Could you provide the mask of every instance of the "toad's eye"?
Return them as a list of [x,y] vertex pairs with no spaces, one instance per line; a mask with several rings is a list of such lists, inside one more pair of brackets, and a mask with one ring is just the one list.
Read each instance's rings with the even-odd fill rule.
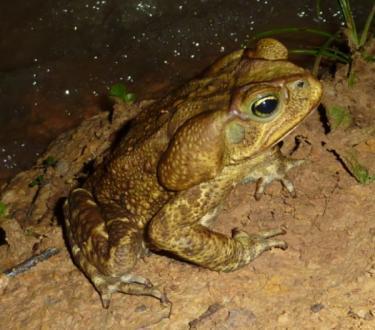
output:
[[278,106],[279,101],[277,96],[273,95],[268,95],[259,99],[253,103],[251,107],[252,113],[256,116],[261,118],[265,118],[269,117],[273,115]]

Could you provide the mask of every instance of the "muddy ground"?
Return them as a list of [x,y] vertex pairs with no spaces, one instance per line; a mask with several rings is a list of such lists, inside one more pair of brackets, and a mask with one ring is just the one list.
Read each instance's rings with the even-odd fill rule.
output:
[[[375,159],[374,108],[373,102],[375,66],[359,59],[354,66],[356,81],[352,87],[348,87],[345,67],[339,68],[334,81],[327,75],[325,81],[324,107],[340,106],[350,111],[352,120],[334,130],[324,110],[316,111],[284,142],[283,152],[297,158],[307,158],[307,162],[290,173],[299,195],[294,199],[277,183],[273,183],[259,202],[254,199],[254,185],[238,186],[232,193],[215,226],[216,230],[229,234],[233,227],[239,227],[249,232],[256,232],[263,229],[284,226],[288,229],[284,239],[290,244],[286,252],[276,249],[264,254],[248,266],[234,273],[222,274],[203,269],[163,256],[153,255],[138,263],[136,271],[164,289],[173,304],[171,314],[156,299],[115,294],[108,310],[102,308],[98,295],[85,277],[73,264],[63,238],[60,213],[61,200],[77,182],[83,164],[104,154],[122,124],[141,110],[142,105],[118,107],[108,121],[108,113],[103,113],[83,122],[80,127],[61,136],[53,143],[33,168],[20,174],[2,189],[1,201],[8,207],[0,223],[3,243],[0,247],[0,270],[4,270],[50,247],[59,247],[60,253],[15,277],[0,275],[0,329],[9,329],[375,329],[375,184],[359,184],[345,154],[348,150],[356,155],[356,160],[374,174]],[[42,161],[52,155],[58,162],[52,166]],[[38,177],[39,181],[32,188],[28,185]]]

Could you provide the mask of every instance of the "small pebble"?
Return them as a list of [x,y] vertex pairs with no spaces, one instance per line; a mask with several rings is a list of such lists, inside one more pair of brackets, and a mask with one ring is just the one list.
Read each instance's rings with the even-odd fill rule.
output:
[[325,309],[325,306],[323,304],[319,303],[312,305],[310,308],[313,313],[317,313],[321,311],[324,307]]
[[140,305],[135,308],[135,312],[143,312],[147,310],[147,306],[143,304],[141,305]]

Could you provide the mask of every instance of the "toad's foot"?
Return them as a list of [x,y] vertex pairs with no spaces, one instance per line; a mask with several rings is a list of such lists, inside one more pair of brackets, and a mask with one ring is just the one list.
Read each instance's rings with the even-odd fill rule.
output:
[[288,247],[287,243],[283,240],[271,239],[276,236],[285,234],[287,232],[281,228],[277,228],[260,232],[256,234],[249,234],[243,231],[237,229],[233,229],[232,233],[232,237],[243,245],[245,253],[244,262],[248,263],[264,252],[273,248],[279,248],[285,251]]
[[103,307],[108,308],[110,304],[111,298],[113,293],[118,292],[126,294],[151,296],[159,299],[162,305],[166,306],[171,307],[171,303],[168,299],[166,295],[156,288],[153,285],[149,280],[144,278],[140,276],[127,274],[120,277],[109,277],[98,275],[92,278],[93,283],[100,295]]
[[267,185],[268,185],[273,181],[277,180],[281,182],[284,187],[285,187],[292,197],[296,197],[296,194],[294,186],[292,182],[288,177],[286,173],[292,168],[300,165],[304,163],[304,160],[296,160],[283,157],[281,162],[276,162],[270,165],[268,169],[266,167],[264,170],[264,176],[260,177],[257,181],[255,196],[255,200],[260,200],[262,196]]

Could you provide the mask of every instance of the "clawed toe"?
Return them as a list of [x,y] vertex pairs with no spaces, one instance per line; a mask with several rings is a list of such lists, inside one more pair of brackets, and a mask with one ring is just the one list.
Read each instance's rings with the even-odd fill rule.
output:
[[272,238],[279,235],[285,234],[286,230],[283,228],[279,228],[271,229],[255,234],[248,234],[245,232],[235,228],[232,232],[233,239],[239,242],[243,247],[248,254],[247,261],[248,262],[254,259],[265,251],[270,250],[273,248],[279,248],[285,251],[288,247],[288,244],[284,240],[272,239]]
[[97,278],[94,284],[100,296],[102,302],[103,308],[108,309],[110,304],[113,293],[120,292],[125,294],[138,295],[150,296],[155,298],[159,300],[163,306],[171,306],[171,303],[165,293],[154,287],[150,280],[144,278],[139,276],[133,275],[125,275],[118,278]]
[[256,234],[256,235],[260,240],[260,244],[263,245],[264,249],[279,248],[283,250],[285,250],[288,248],[288,244],[284,241],[282,240],[270,239],[273,238],[273,237],[286,234],[286,230],[283,228],[274,228],[276,229],[267,230]]
[[289,178],[285,177],[284,177],[280,179],[280,180],[282,184],[290,194],[293,198],[296,198],[297,196],[295,188],[293,183]]
[[105,294],[103,293],[99,293],[100,295],[101,300],[103,308],[108,309],[110,305],[112,294],[109,293]]
[[296,197],[296,193],[293,182],[288,178],[287,173],[292,167],[298,166],[304,163],[304,160],[298,160],[286,158],[282,158],[282,162],[283,166],[279,165],[277,170],[269,171],[269,173],[264,174],[264,176],[259,178],[257,182],[255,196],[255,200],[260,200],[264,192],[267,185],[276,180],[280,181],[292,197]]
[[258,236],[262,238],[271,238],[279,235],[283,235],[286,234],[286,230],[283,228],[275,228],[273,229],[262,231],[256,234]]
[[[264,178],[260,178],[257,182],[255,196],[254,194],[255,199],[259,201],[263,195],[266,187],[268,185],[274,180],[265,180]],[[274,179],[279,180],[292,197],[295,198],[297,195],[294,186],[293,182],[285,175],[286,176],[281,176]]]
[[286,250],[288,248],[288,244],[284,241],[280,240],[269,240],[268,239],[267,244],[269,248],[269,249],[274,248],[279,248],[283,250]]

